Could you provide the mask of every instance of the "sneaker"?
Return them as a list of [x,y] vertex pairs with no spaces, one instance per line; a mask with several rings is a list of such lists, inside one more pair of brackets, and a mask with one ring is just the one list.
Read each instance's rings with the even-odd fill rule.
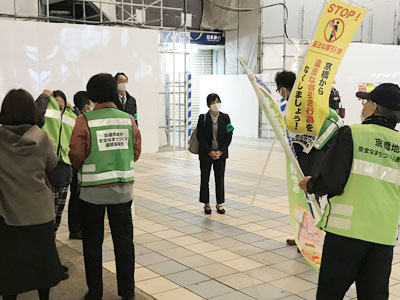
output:
[[82,232],[80,231],[78,232],[70,232],[69,235],[69,239],[83,240],[82,239]]

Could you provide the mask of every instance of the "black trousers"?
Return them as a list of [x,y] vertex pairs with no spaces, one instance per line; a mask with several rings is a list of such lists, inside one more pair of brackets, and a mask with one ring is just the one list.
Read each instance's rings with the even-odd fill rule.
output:
[[100,298],[103,293],[102,268],[102,247],[104,235],[104,222],[105,210],[106,208],[109,221],[114,248],[116,263],[118,290],[118,295],[122,297],[130,297],[134,296],[134,267],[135,257],[133,239],[133,228],[131,208],[132,201],[127,203],[112,205],[96,205],[80,200],[82,220],[81,218],[84,258],[87,284],[89,289],[89,295],[95,298]]
[[80,217],[79,209],[80,205],[79,203],[78,186],[78,182],[77,175],[78,171],[75,169],[73,169],[73,174],[72,181],[70,185],[70,197],[68,207],[68,222],[69,232],[76,233],[80,232],[81,230]]
[[317,295],[317,300],[339,300],[344,298],[345,294],[351,285],[355,282],[357,291],[357,300],[386,300],[389,296],[389,279],[391,270],[393,255],[393,246],[378,244],[327,233],[325,239],[320,272],[319,277]]
[[214,172],[216,191],[216,200],[219,205],[225,202],[224,183],[225,168],[226,164],[226,159],[213,160],[209,157],[205,158],[201,157],[200,160],[201,179],[200,194],[200,203],[209,203],[209,197],[210,199],[209,190],[209,183],[211,168],[213,165]]

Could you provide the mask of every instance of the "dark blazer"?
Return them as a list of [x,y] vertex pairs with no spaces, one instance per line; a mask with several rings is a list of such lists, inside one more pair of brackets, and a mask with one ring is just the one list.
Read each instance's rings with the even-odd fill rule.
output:
[[[208,154],[212,151],[212,141],[213,139],[211,113],[209,112],[199,116],[197,127],[197,138],[199,142],[199,159],[206,158],[210,158]],[[232,138],[233,131],[227,132],[226,126],[231,123],[229,116],[230,115],[219,112],[218,125],[218,133],[217,138],[219,149],[223,153],[220,159],[225,159],[229,157],[228,148],[231,142]],[[206,121],[204,123],[204,116],[206,117]]]
[[113,102],[117,107],[120,110],[128,113],[134,117],[135,119],[136,124],[138,125],[137,116],[135,117],[136,113],[137,115],[137,110],[136,99],[133,97],[127,92],[126,93],[126,97],[127,101],[126,102],[125,107],[124,109],[120,100],[119,101],[119,96],[116,97]]

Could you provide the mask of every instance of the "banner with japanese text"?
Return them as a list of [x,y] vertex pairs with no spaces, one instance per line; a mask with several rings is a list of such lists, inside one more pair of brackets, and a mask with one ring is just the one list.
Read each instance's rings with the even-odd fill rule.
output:
[[323,245],[325,236],[325,232],[316,227],[315,212],[320,209],[317,205],[310,208],[311,204],[306,198],[304,192],[300,189],[299,184],[300,180],[296,172],[295,167],[288,158],[286,161],[287,166],[286,175],[288,190],[289,208],[291,224],[293,229],[293,234],[297,245],[304,257],[313,268],[318,271],[321,265]]
[[255,91],[261,108],[272,127],[277,138],[281,144],[286,154],[287,170],[287,177],[289,201],[289,210],[293,233],[297,245],[304,257],[314,269],[319,270],[325,233],[317,228],[315,224],[320,218],[321,213],[318,205],[311,194],[308,200],[305,194],[298,185],[300,180],[304,177],[300,169],[290,138],[286,129],[285,123],[280,111],[267,86],[254,74],[249,70],[245,61],[239,56],[240,62],[246,72]]
[[365,9],[337,0],[332,0],[327,3],[322,11],[314,37],[309,46],[305,61],[300,73],[297,78],[289,99],[288,112],[286,119],[287,128],[292,132],[297,133],[302,133],[310,139],[315,140],[329,112],[329,96],[334,79],[342,59],[357,29],[361,23],[366,13]]

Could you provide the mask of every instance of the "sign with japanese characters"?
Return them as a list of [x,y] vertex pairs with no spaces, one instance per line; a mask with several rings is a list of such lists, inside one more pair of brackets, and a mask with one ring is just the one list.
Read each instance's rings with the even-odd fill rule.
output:
[[311,194],[307,199],[305,194],[299,187],[299,180],[304,178],[296,158],[292,141],[288,134],[283,117],[276,102],[272,97],[270,90],[256,75],[251,72],[242,57],[237,57],[246,72],[255,91],[261,108],[272,127],[276,136],[284,150],[286,154],[287,168],[287,179],[289,195],[289,208],[294,237],[299,248],[304,257],[314,269],[319,270],[321,259],[323,242],[325,233],[316,227],[315,222],[319,220],[321,216],[320,208]]
[[[368,92],[368,93],[372,91],[376,87],[382,83],[372,82],[360,82],[358,85],[358,91],[363,92]],[[358,98],[359,101],[363,99]]]
[[316,138],[329,112],[329,97],[331,89],[337,70],[344,55],[355,33],[366,13],[364,9],[336,0],[328,2],[323,10],[313,39],[310,43],[305,62],[292,90],[289,100],[288,111],[286,118],[287,127],[292,132],[307,134]]
[[310,210],[310,204],[308,203],[304,193],[299,186],[299,181],[295,168],[291,162],[287,158],[287,178],[289,201],[289,208],[294,237],[298,248],[308,262],[315,270],[319,270],[321,265],[323,245],[325,236],[325,232],[316,227],[313,212],[315,212],[318,207],[314,207],[314,210]]
[[111,129],[107,130],[100,130],[96,132],[97,138],[98,147],[99,151],[105,151],[123,149],[128,149],[129,147],[128,143],[129,139],[129,134],[128,129]]

